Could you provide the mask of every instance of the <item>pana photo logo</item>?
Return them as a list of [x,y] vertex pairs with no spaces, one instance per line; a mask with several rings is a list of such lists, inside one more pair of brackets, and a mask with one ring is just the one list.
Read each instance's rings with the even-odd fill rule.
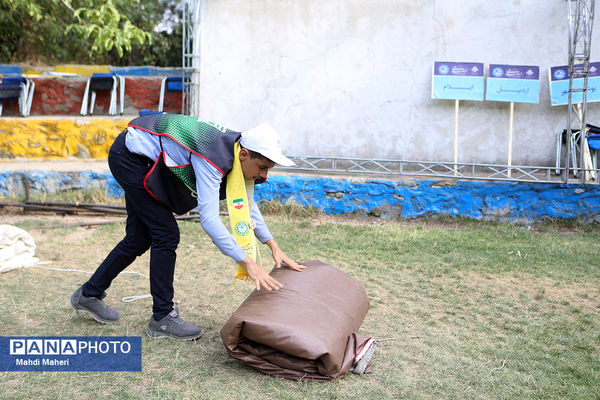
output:
[[0,337],[0,371],[141,371],[141,337]]
[[131,351],[131,343],[127,341],[109,340],[93,341],[89,341],[70,339],[10,339],[10,355],[74,355],[84,353],[98,353],[106,354],[110,352],[116,354],[119,352],[126,354]]

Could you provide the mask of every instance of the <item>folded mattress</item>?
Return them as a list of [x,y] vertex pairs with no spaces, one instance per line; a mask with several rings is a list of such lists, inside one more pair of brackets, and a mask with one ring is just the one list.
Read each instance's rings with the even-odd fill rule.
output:
[[[265,290],[253,291],[245,300],[221,329],[221,337],[229,355],[266,374],[294,380],[320,381],[341,378],[357,363],[357,356],[362,356],[366,347],[372,344],[372,338],[357,333],[370,305],[365,290],[355,279],[337,268],[319,260],[303,262],[306,267],[301,273],[288,268],[274,269],[270,274],[284,285],[282,289],[270,291]],[[364,372],[369,372],[370,363]]]

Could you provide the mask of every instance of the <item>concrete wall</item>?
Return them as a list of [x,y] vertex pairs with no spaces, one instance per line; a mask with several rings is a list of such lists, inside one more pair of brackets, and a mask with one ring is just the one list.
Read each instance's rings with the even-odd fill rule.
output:
[[[566,106],[551,107],[547,77],[549,67],[567,64],[568,50],[566,1],[562,0],[425,0],[417,2],[410,0],[202,0],[201,116],[236,129],[244,129],[260,122],[271,123],[282,132],[285,152],[289,154],[447,161],[453,161],[454,101],[431,100],[432,61],[461,61],[540,66],[540,104],[516,104],[514,121],[513,165],[553,165],[555,134],[566,126]],[[505,103],[462,101],[460,109],[459,161],[506,164],[510,106]],[[592,61],[598,61],[599,31],[597,27],[592,37]],[[600,107],[590,103],[588,121],[600,123]]]

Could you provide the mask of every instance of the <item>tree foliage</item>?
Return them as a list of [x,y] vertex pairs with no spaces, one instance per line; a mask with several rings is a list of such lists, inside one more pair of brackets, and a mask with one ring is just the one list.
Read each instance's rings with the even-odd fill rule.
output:
[[150,64],[164,66],[176,66],[181,64],[181,27],[177,26],[178,20],[171,21],[172,33],[156,30],[166,12],[170,15],[177,15],[177,0],[158,0],[142,2],[135,0],[0,0],[0,13],[2,20],[0,27],[0,63],[54,64],[59,63],[103,63],[115,65]]

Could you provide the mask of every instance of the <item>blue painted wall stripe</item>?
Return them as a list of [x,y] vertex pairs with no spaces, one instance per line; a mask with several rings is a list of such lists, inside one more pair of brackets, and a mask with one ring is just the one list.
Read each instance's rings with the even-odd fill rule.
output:
[[[581,219],[600,221],[600,186],[596,185],[473,181],[445,181],[425,180],[405,182],[377,179],[361,181],[352,181],[335,178],[278,175],[269,177],[267,182],[256,187],[256,200],[274,200],[319,208],[326,214],[345,214],[374,215],[391,218],[410,218],[439,214],[468,217],[478,219],[498,219],[530,221],[546,218]],[[61,190],[77,188],[105,188],[110,196],[119,197],[123,195],[122,190],[108,171],[100,173],[86,171],[74,172],[4,171],[0,175],[0,195],[10,195],[23,196],[23,178],[28,179],[32,193],[39,192],[51,193]]]
[[0,74],[13,74],[20,75],[22,70],[21,66],[17,65],[9,64],[0,64]]

